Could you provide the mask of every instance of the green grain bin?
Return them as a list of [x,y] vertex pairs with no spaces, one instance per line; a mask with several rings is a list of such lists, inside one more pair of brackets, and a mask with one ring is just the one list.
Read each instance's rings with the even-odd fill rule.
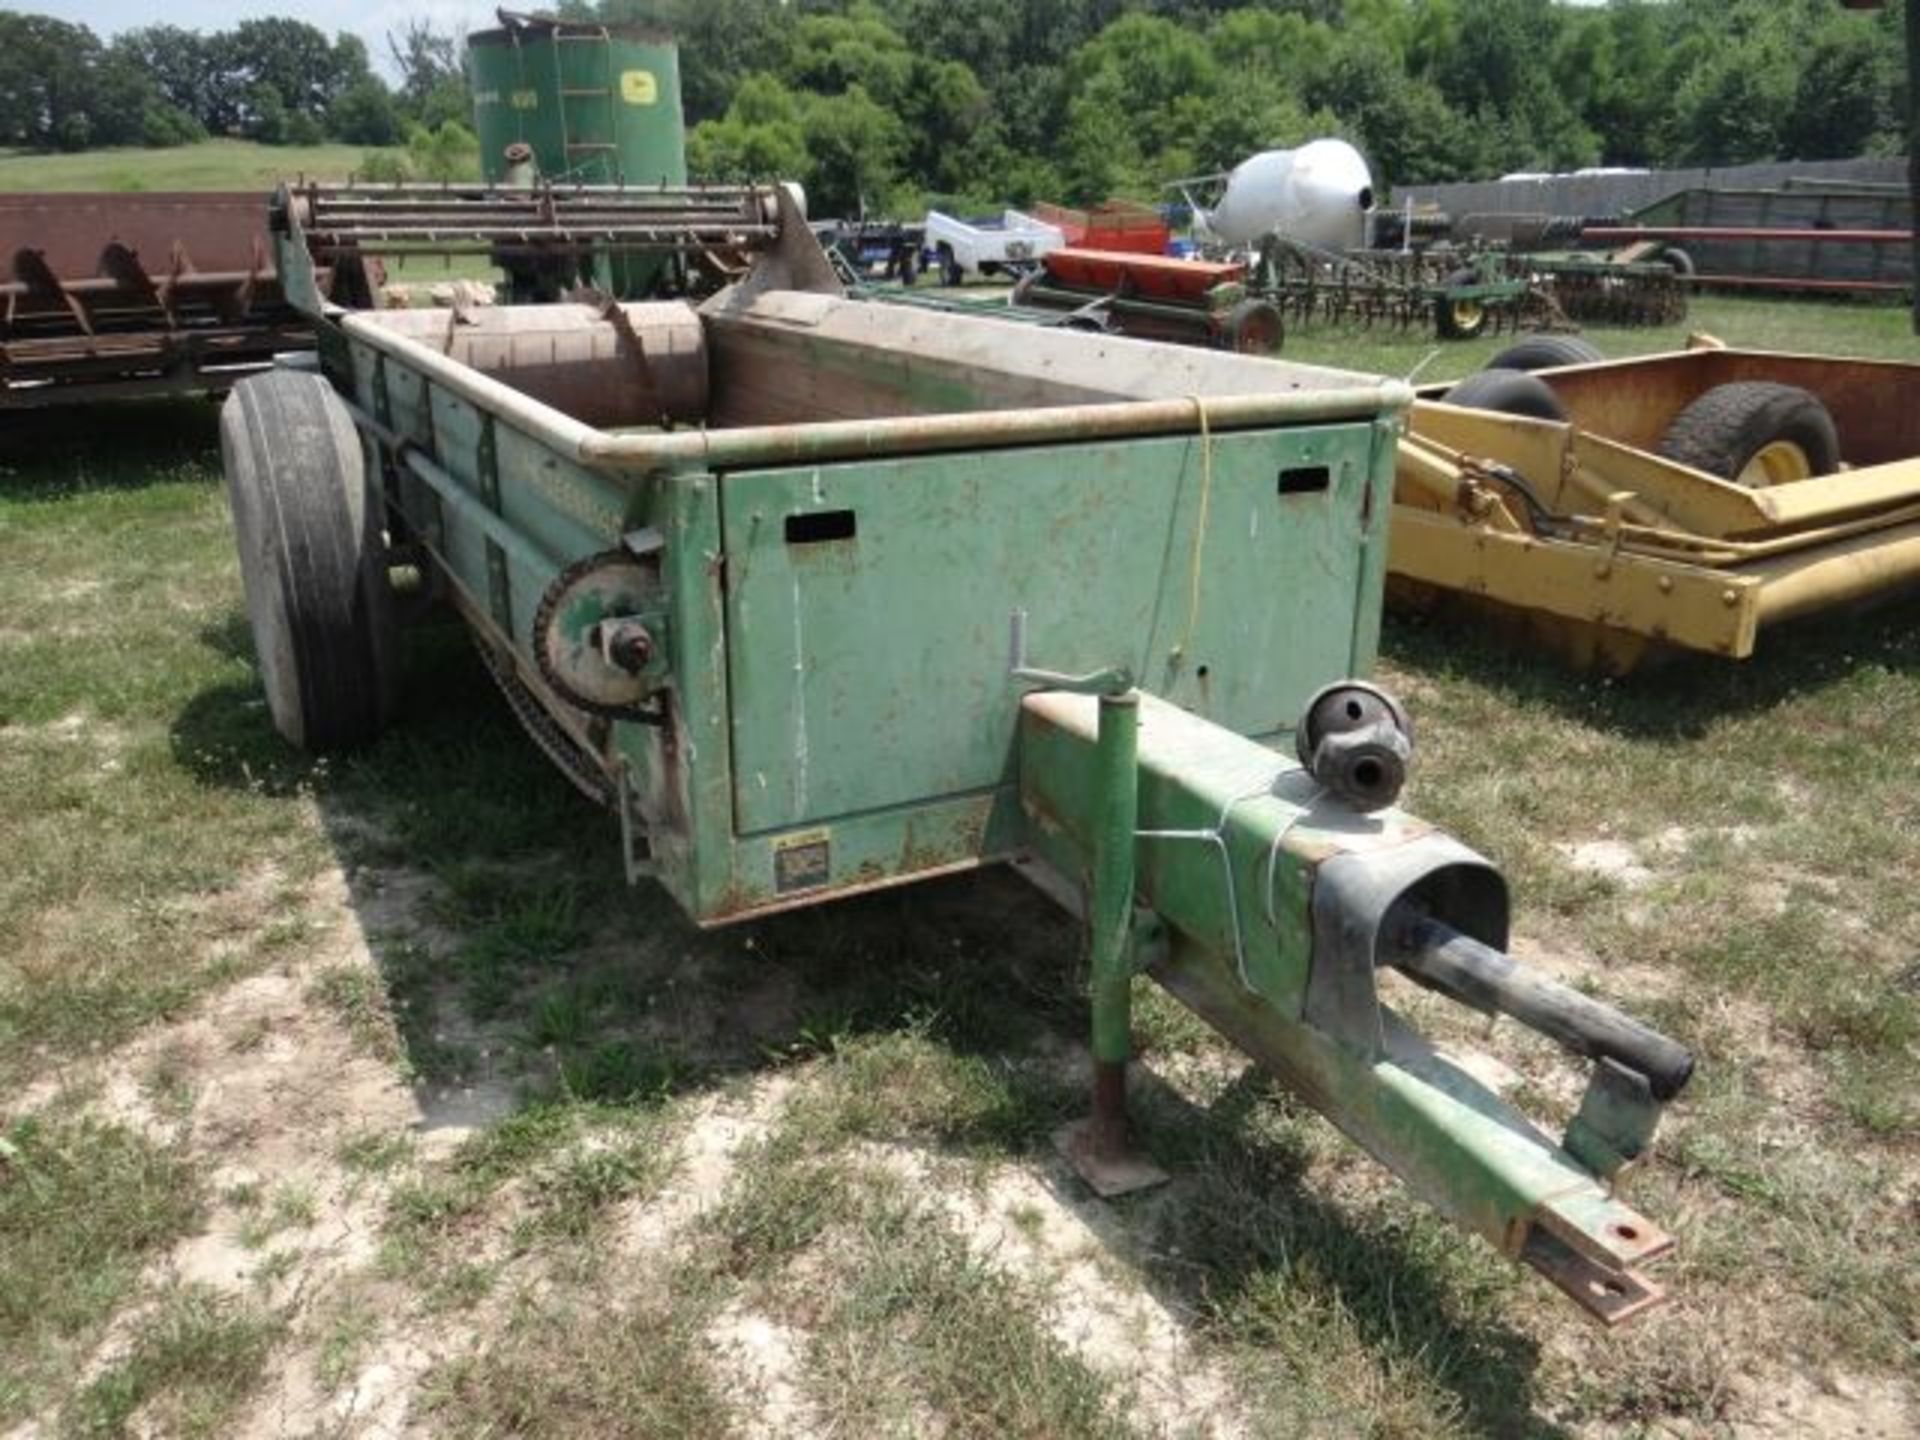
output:
[[518,141],[530,145],[541,177],[589,184],[684,185],[686,173],[677,44],[666,31],[559,21],[501,11],[502,28],[475,33],[468,39],[468,67],[485,176],[495,183],[507,179],[506,149]]

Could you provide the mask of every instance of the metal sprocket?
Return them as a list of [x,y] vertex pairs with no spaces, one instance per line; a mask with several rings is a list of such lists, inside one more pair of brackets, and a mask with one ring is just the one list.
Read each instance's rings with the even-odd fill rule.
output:
[[541,676],[559,697],[584,712],[614,719],[647,721],[656,718],[645,704],[656,688],[651,681],[607,661],[589,641],[589,631],[601,620],[638,614],[657,605],[663,589],[658,568],[622,549],[593,554],[564,568],[544,592],[532,622],[531,649]]

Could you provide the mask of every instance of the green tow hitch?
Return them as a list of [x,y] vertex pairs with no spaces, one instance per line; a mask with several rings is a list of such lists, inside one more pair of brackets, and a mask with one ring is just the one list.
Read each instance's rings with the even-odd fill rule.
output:
[[[1099,1194],[1119,1194],[1162,1176],[1127,1146],[1128,985],[1140,954],[1141,914],[1165,933],[1146,953],[1145,973],[1290,1087],[1448,1218],[1544,1275],[1599,1321],[1615,1325],[1661,1302],[1664,1292],[1638,1268],[1670,1250],[1671,1238],[1613,1194],[1612,1181],[1649,1148],[1662,1105],[1685,1086],[1694,1062],[1682,1046],[1594,1000],[1526,972],[1507,957],[1508,897],[1503,877],[1479,854],[1393,806],[1409,751],[1404,715],[1391,700],[1364,684],[1328,688],[1302,721],[1301,764],[1132,687],[1123,672],[1064,677],[1015,665],[1018,678],[1043,688],[1023,696],[1018,748],[1021,796],[1035,862],[1062,877],[1085,876],[1092,943],[1094,1110],[1062,1147]],[[1557,1141],[1405,1023],[1382,999],[1380,971],[1388,969],[1486,1014],[1505,1014],[1594,1062],[1586,1099]]]

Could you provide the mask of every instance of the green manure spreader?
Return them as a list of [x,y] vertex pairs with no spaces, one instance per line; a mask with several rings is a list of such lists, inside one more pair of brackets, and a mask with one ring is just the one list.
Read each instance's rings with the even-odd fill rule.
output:
[[[292,743],[320,751],[367,742],[389,721],[396,680],[391,571],[406,564],[465,621],[530,734],[574,783],[604,805],[631,878],[664,885],[695,925],[713,926],[994,863],[1013,864],[1091,928],[1093,1081],[1088,1118],[1059,1137],[1077,1171],[1105,1195],[1164,1178],[1127,1140],[1130,983],[1143,972],[1291,1087],[1428,1202],[1611,1324],[1659,1302],[1641,1269],[1672,1241],[1613,1193],[1693,1067],[1684,1048],[1594,1000],[1526,972],[1507,957],[1508,891],[1489,861],[1395,806],[1413,739],[1400,704],[1365,682],[1377,643],[1397,438],[1411,393],[1397,381],[1264,359],[847,299],[788,193],[583,189],[562,192],[282,193],[273,214],[283,284],[317,326],[318,354],[239,383],[222,412],[225,460],[259,665],[275,722]],[[312,284],[316,254],[339,266],[374,243],[500,250],[548,275],[630,251],[664,256],[681,298],[622,302],[577,286],[568,302],[420,311],[346,310]],[[1563,1135],[1546,1134],[1403,1022],[1380,996],[1385,967],[1479,1012],[1509,1015],[1593,1062],[1585,1099]]]

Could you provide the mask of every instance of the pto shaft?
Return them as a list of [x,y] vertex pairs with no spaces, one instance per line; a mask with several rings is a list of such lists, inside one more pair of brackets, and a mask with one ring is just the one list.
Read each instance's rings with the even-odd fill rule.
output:
[[1611,1059],[1644,1075],[1654,1097],[1664,1102],[1678,1094],[1690,1078],[1695,1060],[1685,1047],[1604,1004],[1556,982],[1531,975],[1508,956],[1430,918],[1414,917],[1390,930],[1382,959],[1420,984],[1485,1013],[1504,1013],[1577,1053],[1593,1059]]

